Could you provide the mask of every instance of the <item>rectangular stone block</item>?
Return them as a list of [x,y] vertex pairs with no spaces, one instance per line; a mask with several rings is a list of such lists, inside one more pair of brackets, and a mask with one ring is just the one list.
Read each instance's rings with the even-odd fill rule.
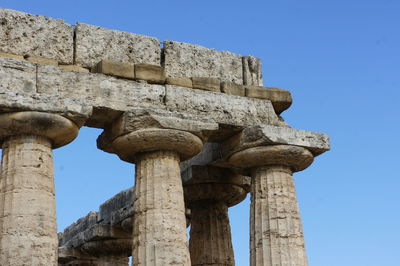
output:
[[221,90],[223,93],[240,96],[245,96],[245,87],[242,85],[237,84],[230,82],[222,82],[221,85]]
[[85,67],[91,68],[102,60],[110,60],[122,63],[131,63],[136,64],[143,63],[155,65],[160,65],[161,61],[161,52],[160,41],[155,38],[142,35],[107,29],[91,25],[80,23],[78,23],[76,27],[76,40],[75,47],[76,51],[75,58],[75,64]]
[[36,92],[36,64],[23,60],[1,57],[0,60],[0,88],[17,92],[22,92],[29,93]]
[[266,99],[271,101],[276,113],[279,114],[283,112],[285,110],[289,108],[292,103],[292,100],[291,93],[287,90],[276,88],[269,87],[253,86],[246,86],[246,96],[249,97],[253,98]]
[[42,16],[29,14],[17,11],[6,9],[0,9],[0,51],[2,52],[25,56],[38,57],[52,59],[64,64],[72,64],[73,60],[73,38],[74,32],[73,27],[62,20],[50,18]]
[[242,58],[243,62],[243,83],[244,85],[263,86],[262,71],[261,59],[251,56],[245,56]]
[[37,84],[38,92],[45,94],[55,94],[67,98],[75,99],[78,98],[84,100],[88,106],[93,106],[94,108],[103,110],[103,116],[97,117],[98,121],[92,121],[93,123],[97,122],[101,125],[108,122],[108,112],[115,113],[115,111],[126,111],[130,109],[140,107],[161,109],[165,108],[163,101],[165,94],[165,87],[158,85],[143,84],[132,80],[119,79],[114,77],[101,74],[87,73],[67,71],[57,67],[40,65],[38,67]]
[[220,92],[220,81],[218,78],[200,77],[192,77],[193,88],[198,89],[209,91]]
[[135,79],[135,71],[134,64],[128,63],[123,63],[107,60],[101,60],[96,66],[92,68],[92,72],[95,73],[100,73],[113,76],[131,79]]
[[12,58],[15,59],[24,60],[24,57],[20,55],[17,55],[9,53],[0,52],[0,57]]
[[185,87],[192,88],[193,86],[192,80],[189,78],[183,77],[179,78],[173,77],[170,77],[166,78],[166,84],[172,85]]
[[121,217],[119,214],[123,212],[123,210],[128,210],[133,207],[134,197],[133,188],[129,188],[120,192],[111,198],[100,205],[98,219],[99,223],[106,224],[112,224],[110,225],[118,224],[128,217]]
[[116,120],[111,127],[109,138],[113,139],[119,136],[138,130],[145,128],[157,128],[174,129],[192,132],[199,135],[204,131],[213,131],[218,130],[218,124],[211,119],[190,114],[165,111],[166,110],[155,110],[137,109],[125,113]]
[[57,60],[44,58],[38,57],[27,57],[26,60],[31,62],[40,64],[49,65],[58,66],[58,62]]
[[279,144],[299,146],[306,148],[312,152],[316,156],[330,149],[330,143],[329,138],[326,134],[290,128],[291,127],[281,127],[269,125],[260,125],[258,126],[253,126],[246,128],[241,132],[223,143],[222,148],[222,152],[224,156],[228,156],[233,153],[242,150],[254,147],[266,145],[275,145]]
[[222,124],[234,126],[248,126],[256,124],[278,124],[278,118],[273,109],[271,102],[262,100],[219,93],[210,92],[201,90],[195,90],[188,88],[166,85],[166,92],[165,103],[168,110],[176,112],[184,112],[201,116],[206,117],[215,121],[221,125]]
[[217,78],[223,81],[228,81],[243,85],[243,77],[242,56],[228,52],[210,49],[197,45],[179,42],[169,41],[164,41],[164,50],[165,58],[164,65],[167,77],[208,77]]
[[81,72],[88,73],[90,72],[89,69],[85,68],[75,65],[59,65],[59,67],[65,70]]
[[148,82],[149,83],[164,84],[165,82],[165,75],[164,68],[161,67],[156,65],[142,64],[136,64],[135,67],[135,78],[140,80],[144,80]]

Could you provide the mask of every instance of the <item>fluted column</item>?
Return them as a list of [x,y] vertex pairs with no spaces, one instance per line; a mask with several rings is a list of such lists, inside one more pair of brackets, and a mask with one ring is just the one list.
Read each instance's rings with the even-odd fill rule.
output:
[[56,210],[54,186],[54,177],[52,149],[65,145],[76,137],[78,128],[74,123],[62,116],[36,112],[21,112],[0,115],[0,140],[2,144],[2,159],[0,173],[0,265],[57,265],[57,248],[58,244],[56,218]]
[[250,181],[248,177],[238,175],[229,169],[225,169],[209,166],[193,166],[189,169],[190,173],[189,181],[184,184],[185,198],[187,204],[191,211],[191,217],[190,242],[189,246],[190,248],[191,262],[193,266],[231,266],[235,265],[231,236],[231,232],[228,211],[228,207],[238,204],[245,198],[250,185]]
[[189,259],[187,248],[186,221],[181,178],[180,176],[179,157],[176,152],[166,151],[156,151],[154,152],[147,152],[138,156],[136,168],[136,175],[134,213],[133,244],[133,258],[137,259],[138,265],[188,265]]
[[251,148],[235,153],[230,158],[230,162],[235,165],[247,168],[251,168],[252,178],[252,188],[250,222],[250,265],[255,266],[261,265],[266,266],[282,265],[287,266],[308,266],[304,243],[304,239],[298,205],[296,198],[295,188],[292,173],[298,171],[303,170],[311,164],[313,160],[313,155],[306,149],[301,147],[286,145],[274,145]]
[[142,128],[120,136],[107,143],[106,136],[100,138],[99,143],[105,143],[103,149],[117,154],[123,160],[136,163],[135,195],[133,233],[133,246],[132,257],[133,265],[157,266],[162,265],[190,265],[190,259],[186,229],[186,219],[182,184],[179,164],[181,159],[190,158],[201,151],[203,143],[199,137],[191,133],[179,130],[154,128]]

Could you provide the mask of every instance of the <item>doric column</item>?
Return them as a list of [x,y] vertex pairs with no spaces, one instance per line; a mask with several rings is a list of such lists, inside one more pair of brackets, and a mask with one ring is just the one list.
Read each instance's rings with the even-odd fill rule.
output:
[[191,211],[190,248],[191,262],[193,266],[235,266],[233,247],[231,239],[231,232],[228,213],[228,207],[236,205],[245,198],[250,186],[250,178],[239,175],[228,169],[224,169],[210,166],[191,166],[185,173],[184,179],[191,178],[184,185],[185,199],[188,207]]
[[77,136],[78,126],[70,120],[59,115],[36,112],[17,112],[17,113],[0,114],[0,141],[2,145],[2,159],[0,173],[0,265],[57,265],[57,248],[58,244],[57,233],[52,149],[60,147],[70,142]]
[[307,266],[307,259],[304,244],[304,240],[300,216],[292,173],[303,170],[311,164],[314,157],[310,151],[302,147],[287,145],[272,145],[255,147],[236,152],[229,158],[229,162],[236,166],[251,169],[252,181],[252,186],[250,232],[251,266],[257,266],[261,265],[268,266],[280,265],[291,266]]
[[[194,120],[189,121],[179,118],[171,119],[170,114],[165,115],[161,114],[153,115],[142,111],[134,113],[126,113],[113,124],[99,139],[99,147],[106,151],[118,154],[121,159],[136,164],[135,196],[134,207],[133,242],[132,260],[134,265],[190,265],[190,258],[189,254],[182,183],[179,164],[181,160],[188,159],[201,151],[203,145],[202,140],[199,136],[178,128],[195,128],[189,123],[199,123]],[[171,128],[165,128],[161,125],[165,125]]]

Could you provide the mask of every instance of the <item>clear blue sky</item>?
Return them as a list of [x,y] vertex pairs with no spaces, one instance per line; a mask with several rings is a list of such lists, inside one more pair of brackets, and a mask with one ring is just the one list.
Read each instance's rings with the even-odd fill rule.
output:
[[[395,0],[360,0],[312,1],[308,0],[252,1],[186,1],[90,1],[0,0],[0,7],[7,8],[64,19],[69,23],[82,22],[157,37],[162,40],[173,40],[187,42],[246,55],[251,54],[262,58],[265,85],[285,88],[292,92],[294,103],[283,115],[292,127],[328,133],[331,137],[332,150],[317,158],[312,166],[295,176],[310,266],[400,266],[400,202],[399,198],[400,176],[397,168],[400,164],[400,109],[398,104],[400,96],[400,2]],[[100,130],[83,128],[75,143],[55,151],[58,224],[60,230],[91,210],[97,210],[99,204],[121,190],[133,185],[134,166],[120,161],[114,156],[96,149],[95,141]],[[248,200],[230,210],[237,266],[248,266]]]

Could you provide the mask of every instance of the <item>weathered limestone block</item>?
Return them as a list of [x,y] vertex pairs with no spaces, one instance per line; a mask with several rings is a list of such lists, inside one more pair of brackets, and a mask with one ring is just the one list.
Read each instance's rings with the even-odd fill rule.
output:
[[222,82],[221,85],[221,90],[223,93],[240,96],[245,96],[245,87],[242,85],[237,84],[230,82]]
[[9,53],[0,52],[0,57],[12,58],[15,59],[24,60],[24,57],[20,55],[17,55]]
[[243,58],[242,56],[243,64],[243,83],[244,85],[263,86],[262,71],[261,59],[251,56],[244,56]]
[[36,93],[28,94],[23,94],[18,92],[7,90],[3,90],[0,85],[0,113],[6,113],[20,111],[34,111],[58,114],[67,118],[74,122],[79,127],[83,125],[92,112],[92,107],[85,102],[84,100],[71,98],[65,98],[64,96],[55,94],[45,95]]
[[58,61],[53,59],[44,58],[40,57],[34,57],[28,56],[26,59],[26,60],[31,62],[40,64],[49,65],[58,66]]
[[53,59],[63,64],[73,64],[73,29],[71,25],[67,24],[62,20],[50,18],[42,16],[34,15],[7,9],[0,9],[0,51],[17,55],[37,57]]
[[188,88],[166,85],[166,93],[165,102],[167,109],[172,111],[189,113],[201,116],[205,114],[211,119],[221,124],[240,126],[248,126],[256,124],[274,124],[278,123],[278,119],[272,106],[271,102],[258,99],[248,98],[225,94],[192,89]]
[[249,97],[253,98],[266,99],[271,101],[275,111],[278,114],[282,113],[282,112],[290,107],[292,103],[292,100],[291,93],[287,90],[276,88],[267,87],[253,86],[246,86],[246,96]]
[[[79,98],[85,100],[87,105],[102,109],[108,109],[116,111],[124,111],[136,107],[151,108],[160,109],[165,108],[163,101],[165,94],[165,87],[158,85],[143,84],[132,80],[126,80],[100,74],[86,73],[68,71],[58,68],[50,66],[38,66],[38,92],[48,94],[56,94],[64,97],[73,98]],[[108,113],[104,113],[99,117],[100,121],[96,121],[98,126],[102,127],[106,124],[111,122],[114,117]]]
[[75,65],[59,65],[59,67],[65,70],[81,72],[88,73],[90,72],[89,69],[85,68]]
[[222,81],[228,81],[243,85],[243,77],[242,60],[241,56],[233,53],[222,51],[218,51],[197,45],[179,42],[169,41],[164,41],[164,47],[165,59],[164,64],[167,77],[193,77],[197,76],[218,78]]
[[0,88],[18,92],[25,92],[29,93],[36,92],[36,64],[22,60],[15,59],[9,58],[0,58]]
[[57,265],[57,235],[53,161],[52,156],[52,149],[66,145],[76,137],[78,132],[78,126],[68,119],[58,115],[35,112],[18,112],[16,113],[0,114],[0,140],[2,144],[2,160],[0,172],[0,215],[0,265]]
[[[103,224],[107,224],[116,225],[121,224],[125,220],[132,217],[133,213],[133,206],[134,198],[133,187],[128,189],[124,190],[117,194],[113,197],[100,205],[99,209],[98,218],[98,222]],[[132,228],[128,229],[131,230]]]
[[95,73],[101,73],[118,77],[133,79],[135,78],[135,68],[134,64],[130,63],[122,63],[109,60],[102,60],[98,63],[92,68],[92,72]]
[[192,77],[192,82],[194,90],[195,89],[199,89],[209,91],[220,92],[220,81],[218,78],[200,77]]
[[122,63],[135,63],[133,64],[143,63],[156,65],[160,65],[161,61],[161,51],[160,42],[157,38],[114,30],[105,29],[100,27],[79,23],[76,25],[76,41],[75,46],[76,52],[75,63],[81,66],[90,68],[92,67],[102,60],[110,60]]
[[185,87],[192,88],[193,86],[193,84],[191,78],[183,77],[178,78],[174,77],[170,77],[166,78],[166,84],[172,85]]
[[304,147],[311,151],[315,157],[330,149],[329,135],[321,133],[295,129],[286,127],[281,127],[269,125],[263,125],[261,126],[254,126],[248,127],[238,134],[223,143],[223,152],[224,156],[229,156],[234,153],[243,150],[254,147],[269,145],[284,144]]
[[110,256],[100,256],[98,257],[90,255],[81,250],[77,248],[69,247],[60,247],[58,250],[58,266],[64,265],[73,266],[71,265],[78,266],[129,266],[129,257],[123,257],[125,258]]
[[228,169],[206,166],[192,166],[182,173],[183,179],[188,180],[184,185],[185,201],[191,212],[190,246],[191,262],[193,266],[208,265],[212,265],[231,266],[235,265],[231,237],[231,233],[228,212],[228,207],[235,205],[242,201],[245,197],[250,187],[250,178],[238,175]]
[[135,75],[136,79],[144,80],[148,82],[149,83],[164,84],[166,79],[165,74],[164,68],[161,67],[156,65],[144,64],[136,64],[135,67]]

